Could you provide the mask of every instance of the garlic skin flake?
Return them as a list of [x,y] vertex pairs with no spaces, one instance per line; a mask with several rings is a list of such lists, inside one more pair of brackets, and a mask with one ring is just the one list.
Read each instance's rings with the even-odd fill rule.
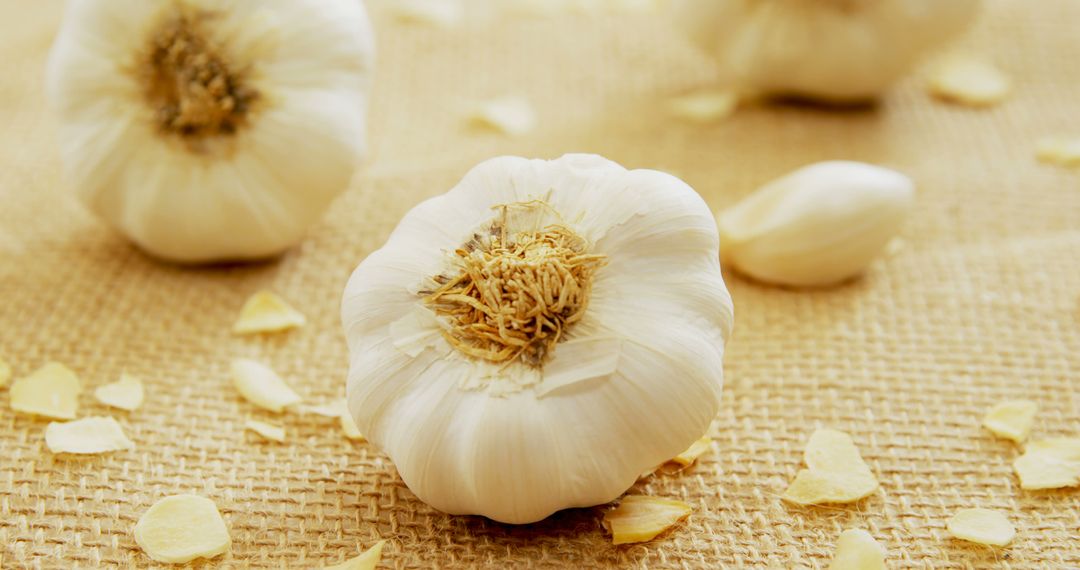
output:
[[366,111],[374,53],[373,33],[362,2],[352,0],[71,0],[50,56],[47,73],[47,97],[59,118],[61,150],[66,176],[88,208],[149,253],[177,263],[256,259],[274,255],[297,243],[335,197],[346,188],[365,151]]
[[670,528],[692,513],[692,508],[684,502],[657,497],[638,495],[629,495],[622,498],[618,507],[604,514],[604,524],[612,534],[613,545],[643,542],[651,540]]
[[1038,406],[1035,402],[1024,400],[1010,400],[998,403],[989,410],[983,421],[983,426],[997,436],[1011,440],[1017,443],[1022,443],[1029,435],[1033,425],[1035,416],[1038,410]]
[[477,105],[469,115],[470,122],[476,126],[495,130],[504,134],[514,136],[519,136],[527,134],[535,128],[537,120],[534,108],[528,99],[522,97],[508,96],[485,101]]
[[118,422],[113,417],[89,417],[69,422],[52,422],[47,426],[45,434],[46,445],[52,453],[96,454],[135,448],[134,442],[127,438]]
[[744,274],[767,283],[800,287],[829,286],[860,275],[896,235],[914,205],[914,184],[909,178],[895,171],[864,163],[845,161],[827,161],[806,166],[767,184],[718,216],[723,258]]
[[929,80],[928,87],[934,95],[944,100],[973,107],[984,107],[996,104],[1004,100],[1011,91],[1011,81],[1002,71],[988,61],[972,56],[951,55],[934,64]]
[[233,384],[245,399],[258,406],[274,412],[282,412],[286,407],[301,403],[302,399],[278,374],[262,363],[248,359],[235,359],[231,365],[231,372]]
[[100,402],[109,406],[130,411],[134,411],[142,405],[144,398],[144,388],[142,382],[136,377],[123,373],[119,381],[97,387],[94,392],[95,398]]
[[304,326],[306,322],[304,315],[291,306],[279,296],[269,291],[264,290],[253,294],[245,303],[238,318],[233,327],[234,334],[245,335],[249,334],[279,332]]
[[374,545],[359,555],[343,562],[342,563],[324,567],[323,570],[374,570],[378,565],[381,560],[382,551],[386,541],[381,539]]
[[724,81],[738,88],[754,90],[770,95],[793,95],[837,103],[861,102],[875,98],[906,73],[928,52],[942,45],[965,29],[974,18],[981,4],[979,0],[770,0],[674,0],[675,22],[693,41],[718,60]]
[[1024,454],[1014,460],[1013,467],[1020,480],[1020,488],[1027,490],[1038,490],[1080,486],[1080,437],[1058,437],[1033,441],[1026,445]]
[[214,502],[204,497],[188,494],[167,496],[153,504],[139,519],[134,529],[135,541],[151,559],[160,562],[179,564],[199,558],[213,558],[229,550],[232,541],[224,521]]
[[[501,156],[478,165],[453,189],[414,208],[404,217],[384,247],[368,256],[354,272],[343,295],[342,318],[352,358],[346,397],[360,431],[391,457],[407,486],[424,501],[450,514],[479,514],[508,524],[535,522],[560,509],[611,502],[629,488],[641,473],[676,456],[705,434],[719,407],[724,347],[732,327],[733,307],[720,272],[716,226],[704,201],[684,182],[661,172],[627,169],[596,155],[569,155],[550,161]],[[510,299],[523,310],[493,309]],[[462,269],[482,266],[475,281]]]
[[1003,547],[1009,544],[1015,536],[1015,528],[1005,515],[997,511],[983,508],[970,508],[958,511],[947,522],[947,528],[950,534],[959,539],[986,545]]
[[885,551],[868,531],[861,529],[849,529],[842,532],[837,542],[834,557],[828,568],[832,570],[885,570]]
[[70,420],[75,419],[79,404],[78,399],[82,390],[80,382],[76,374],[62,364],[50,362],[35,371],[28,376],[15,381],[10,388],[11,407],[14,411],[32,414],[53,419]]

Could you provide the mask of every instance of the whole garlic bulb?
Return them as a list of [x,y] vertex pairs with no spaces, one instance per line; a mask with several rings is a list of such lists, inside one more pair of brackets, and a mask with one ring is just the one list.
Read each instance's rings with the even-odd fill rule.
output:
[[59,116],[62,155],[66,174],[90,209],[153,255],[183,263],[260,258],[278,253],[298,242],[336,196],[346,188],[365,150],[366,109],[374,54],[373,33],[361,0],[71,0],[48,62],[48,95]]
[[741,272],[765,282],[795,286],[820,286],[836,284],[860,274],[896,234],[913,206],[914,186],[911,180],[898,172],[868,164],[844,161],[829,161],[803,167],[764,186],[721,214],[717,220],[723,245],[723,258]]
[[919,58],[961,32],[975,18],[981,0],[675,0],[676,22],[700,45],[719,60],[725,79],[744,89],[770,94],[803,96],[838,103],[865,101],[875,97],[912,68]]
[[403,480],[420,499],[449,514],[479,514],[505,523],[533,523],[560,509],[604,503],[619,497],[645,470],[676,456],[703,435],[717,412],[722,382],[722,358],[733,320],[733,307],[720,272],[716,223],[702,199],[682,181],[661,172],[626,169],[596,155],[569,155],[550,161],[501,156],[478,165],[452,190],[418,205],[405,216],[382,248],[369,255],[354,272],[343,295],[342,317],[352,360],[347,387],[349,408],[362,432],[393,459]]

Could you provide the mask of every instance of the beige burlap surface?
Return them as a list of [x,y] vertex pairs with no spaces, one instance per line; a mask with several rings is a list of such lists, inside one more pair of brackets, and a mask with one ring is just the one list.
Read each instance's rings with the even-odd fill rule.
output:
[[[274,263],[195,269],[158,264],[97,222],[71,198],[59,176],[55,124],[43,102],[43,63],[63,7],[62,1],[3,0],[0,13],[0,351],[20,376],[53,359],[74,368],[88,390],[130,371],[147,382],[147,404],[131,414],[107,409],[84,391],[80,415],[115,414],[138,448],[88,459],[51,455],[44,446],[45,421],[12,412],[0,388],[0,568],[150,567],[152,562],[135,545],[131,528],[150,504],[166,495],[191,491],[214,499],[233,536],[232,553],[194,567],[311,568],[341,560],[385,537],[384,567],[825,568],[842,529],[865,527],[887,548],[891,568],[1080,568],[1080,490],[1022,492],[1010,467],[1018,449],[979,428],[982,413],[1003,398],[1028,398],[1041,405],[1033,436],[1080,435],[1080,172],[1036,163],[1032,149],[1039,136],[1080,131],[1080,4],[1072,0],[995,1],[962,46],[995,59],[1015,79],[1015,96],[996,109],[972,110],[935,102],[913,78],[896,87],[878,107],[842,112],[803,106],[752,106],[713,126],[689,126],[668,120],[660,104],[667,96],[708,83],[715,70],[654,17],[514,19],[446,30],[396,25],[377,4],[380,62],[371,114],[372,160],[304,243]],[[313,403],[343,394],[347,357],[338,317],[339,296],[353,267],[383,242],[401,215],[420,200],[449,189],[471,165],[496,153],[554,157],[569,151],[597,152],[631,167],[659,168],[683,177],[719,209],[766,181],[811,161],[842,158],[885,164],[909,173],[919,185],[916,211],[903,232],[904,247],[852,284],[821,291],[785,291],[727,275],[736,304],[737,330],[727,356],[727,383],[711,451],[682,474],[651,477],[633,491],[684,500],[695,508],[690,520],[652,543],[615,547],[600,526],[603,507],[563,512],[537,524],[513,528],[474,517],[449,517],[422,504],[405,488],[388,459],[368,444],[345,441],[332,423],[295,415],[272,416],[239,399],[226,372],[231,357],[252,356],[271,364]],[[849,431],[881,482],[880,491],[855,506],[801,509],[778,498],[799,468],[805,439],[822,425]],[[229,327],[246,296],[262,287],[278,291],[309,316],[309,327],[271,338],[234,338]],[[521,139],[470,131],[461,116],[477,100],[507,94],[526,94],[537,107],[541,128]],[[1001,510],[1018,528],[1012,546],[998,550],[961,543],[947,535],[944,521],[957,509],[978,506]],[[248,417],[283,422],[290,438],[283,444],[260,442],[241,432]]]

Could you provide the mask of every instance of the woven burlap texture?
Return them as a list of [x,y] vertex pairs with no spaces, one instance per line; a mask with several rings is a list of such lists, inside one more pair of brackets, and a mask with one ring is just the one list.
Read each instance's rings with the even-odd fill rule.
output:
[[[64,2],[5,0],[0,8],[0,351],[21,377],[51,359],[68,364],[84,381],[81,415],[117,415],[137,449],[86,458],[51,455],[44,446],[45,421],[0,408],[0,568],[151,567],[151,560],[135,545],[131,528],[150,504],[171,493],[194,492],[215,500],[231,529],[232,553],[192,567],[309,568],[340,561],[385,537],[385,568],[475,567],[658,568],[825,568],[842,529],[866,528],[886,547],[891,568],[1080,568],[1080,490],[1022,492],[1010,467],[1018,449],[979,428],[982,413],[1003,398],[1028,398],[1041,405],[1033,436],[1078,435],[1080,348],[1080,172],[1036,163],[1033,149],[1040,136],[1080,131],[1080,4],[1072,0],[994,1],[961,48],[991,57],[1016,80],[1013,98],[992,110],[971,110],[930,100],[917,77],[904,81],[876,107],[840,111],[795,105],[752,106],[713,126],[674,123],[662,112],[664,98],[708,83],[716,71],[656,17],[513,19],[445,30],[397,24],[376,4],[380,57],[371,115],[371,158],[354,183],[304,243],[273,263],[193,269],[158,264],[96,221],[74,201],[59,174],[55,124],[43,101],[43,66]],[[279,371],[311,403],[342,395],[348,358],[338,316],[340,294],[353,267],[381,244],[408,208],[449,188],[476,162],[500,153],[545,157],[583,151],[600,153],[629,167],[662,169],[683,177],[718,209],[801,164],[839,158],[886,164],[909,174],[919,186],[917,204],[900,247],[856,282],[823,291],[789,291],[726,275],[736,304],[736,334],[729,346],[725,392],[711,450],[691,470],[642,480],[633,491],[684,500],[695,508],[690,520],[652,543],[615,547],[600,526],[603,507],[562,512],[539,524],[517,527],[439,513],[415,499],[388,460],[369,444],[346,441],[331,421],[266,413],[241,400],[227,378],[231,357],[258,357]],[[848,430],[882,483],[879,492],[855,506],[823,508],[789,506],[778,498],[800,467],[804,443],[815,427]],[[229,330],[246,296],[264,287],[282,294],[310,317],[304,329],[268,338],[239,338]],[[509,94],[527,95],[537,107],[541,127],[515,139],[469,129],[461,117],[478,100]],[[1019,531],[1011,547],[996,550],[949,539],[944,521],[958,509],[978,506],[1004,511]],[[147,384],[147,404],[131,413],[107,409],[89,395],[93,387],[116,380],[126,370]],[[248,417],[284,423],[289,437],[283,445],[259,441],[241,430]]]

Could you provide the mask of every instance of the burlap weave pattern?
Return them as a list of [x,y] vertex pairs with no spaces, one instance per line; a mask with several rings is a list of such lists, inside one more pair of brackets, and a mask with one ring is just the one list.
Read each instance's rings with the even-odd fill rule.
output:
[[[0,395],[0,564],[2,568],[149,567],[130,532],[141,512],[164,495],[190,491],[212,498],[223,512],[233,538],[232,554],[193,567],[312,568],[351,556],[380,537],[389,539],[383,565],[395,568],[470,567],[824,568],[842,528],[865,527],[887,548],[891,568],[1080,568],[1080,491],[1021,492],[1010,467],[1017,450],[978,428],[984,410],[1004,398],[1029,398],[1042,406],[1033,436],[1080,435],[1080,172],[1036,163],[1033,144],[1042,135],[1080,131],[1080,4],[1072,0],[994,1],[964,46],[996,59],[1017,82],[1014,98],[992,110],[968,110],[931,101],[914,78],[903,83],[876,108],[839,112],[803,106],[753,106],[714,126],[673,124],[660,109],[663,97],[709,82],[711,66],[653,18],[515,20],[449,31],[396,25],[375,5],[381,52],[371,123],[372,160],[307,241],[273,264],[192,269],[156,264],[91,218],[67,193],[58,172],[55,126],[43,103],[43,66],[64,2],[2,0],[0,10],[0,350],[21,377],[50,359],[66,363],[82,377],[81,416],[115,414],[138,448],[91,458],[54,457],[44,448],[44,421],[13,413]],[[786,291],[727,276],[736,303],[737,329],[727,357],[727,385],[711,451],[684,473],[647,478],[635,491],[689,501],[696,511],[687,523],[652,543],[615,548],[600,527],[601,508],[564,512],[536,525],[510,528],[477,518],[444,516],[413,498],[388,460],[369,445],[345,441],[332,422],[262,412],[240,399],[228,382],[228,361],[240,355],[264,359],[314,403],[342,394],[347,357],[338,319],[339,296],[354,265],[381,243],[407,208],[450,187],[475,162],[496,154],[554,157],[569,151],[598,152],[629,167],[661,168],[683,177],[717,208],[731,203],[764,182],[810,161],[843,158],[886,164],[910,174],[920,187],[916,210],[904,233],[905,247],[875,265],[864,280],[824,291]],[[856,506],[800,509],[778,499],[798,468],[805,439],[820,425],[849,431],[882,483],[880,491]],[[264,339],[234,338],[229,327],[245,297],[261,287],[277,291],[307,314],[311,323],[300,331]],[[526,93],[537,107],[542,127],[519,140],[467,130],[462,112],[480,98]],[[1017,540],[999,551],[949,539],[944,521],[959,508],[999,508],[1017,525]],[[93,387],[115,380],[125,370],[147,382],[148,401],[136,412],[110,411],[89,396]],[[241,431],[246,417],[283,422],[290,436],[285,444],[258,442]]]

